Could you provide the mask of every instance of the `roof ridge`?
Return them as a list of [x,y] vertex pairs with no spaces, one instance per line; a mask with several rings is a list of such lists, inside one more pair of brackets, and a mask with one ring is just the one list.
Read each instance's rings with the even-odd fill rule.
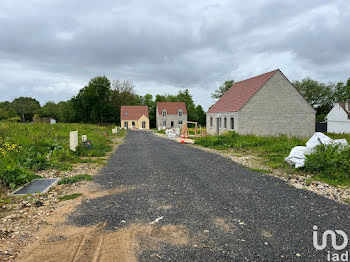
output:
[[240,110],[266,83],[277,71],[282,72],[278,69],[272,71],[261,74],[238,82],[235,82],[231,88],[208,110],[208,113],[227,112],[236,112]]
[[275,72],[280,71],[281,70],[277,69],[271,71],[255,76],[239,81],[238,81],[233,84],[240,83],[246,81],[251,80],[255,78],[261,77],[261,76]]

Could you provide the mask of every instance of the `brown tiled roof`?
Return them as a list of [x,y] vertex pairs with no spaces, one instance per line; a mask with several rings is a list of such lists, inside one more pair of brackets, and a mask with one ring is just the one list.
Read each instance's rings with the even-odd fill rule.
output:
[[167,114],[172,115],[177,115],[179,109],[182,109],[183,113],[183,114],[187,114],[187,112],[185,102],[159,102],[157,103],[158,109],[158,114],[162,114],[162,110],[165,109],[167,110]]
[[276,73],[279,69],[266,73],[235,83],[208,111],[208,113],[229,112],[235,112],[240,110],[256,93],[270,78],[272,76]]
[[137,120],[143,115],[145,115],[148,119],[149,117],[148,106],[121,106],[121,120]]
[[350,103],[350,99],[348,102],[339,102],[339,104],[344,110],[348,115],[349,120],[350,118],[350,111],[346,109],[345,105],[346,103]]

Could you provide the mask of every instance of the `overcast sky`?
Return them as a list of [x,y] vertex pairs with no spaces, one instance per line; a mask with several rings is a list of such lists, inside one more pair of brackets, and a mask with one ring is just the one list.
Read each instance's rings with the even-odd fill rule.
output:
[[135,1],[129,0],[0,0],[0,101],[12,99],[19,96],[32,96],[41,102],[67,100],[77,93],[94,76],[105,75],[111,79],[133,80],[138,94],[176,94],[178,90],[188,88],[196,103],[207,109],[213,102],[209,95],[225,80],[232,79],[237,81],[278,68],[291,80],[299,80],[308,76],[323,82],[344,82],[350,75],[350,2],[346,0],[271,1],[265,0],[215,0],[211,1],[197,0],[164,1],[160,0]]

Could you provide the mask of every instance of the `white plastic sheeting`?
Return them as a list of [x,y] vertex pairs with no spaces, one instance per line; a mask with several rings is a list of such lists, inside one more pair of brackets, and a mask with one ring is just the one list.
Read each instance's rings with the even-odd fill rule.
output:
[[346,139],[338,139],[334,140],[330,138],[322,133],[318,132],[317,132],[307,141],[306,146],[298,146],[293,148],[290,153],[288,157],[285,158],[285,161],[296,168],[303,167],[305,163],[306,155],[311,154],[314,149],[317,146],[323,144],[323,145],[327,145],[331,144],[338,145],[342,147],[347,146],[349,145]]
[[180,136],[180,129],[178,128],[174,129],[174,128],[170,129],[165,130],[165,134],[170,138],[175,138]]

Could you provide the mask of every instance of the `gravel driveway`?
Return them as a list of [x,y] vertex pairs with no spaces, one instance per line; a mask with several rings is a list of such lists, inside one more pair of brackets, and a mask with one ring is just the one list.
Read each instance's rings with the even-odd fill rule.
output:
[[[138,246],[134,246],[139,261],[326,261],[327,250],[334,251],[330,244],[324,251],[316,251],[312,244],[313,226],[317,225],[320,231],[340,229],[350,233],[350,208],[305,190],[300,190],[289,186],[280,179],[248,170],[226,158],[163,138],[146,131],[129,131],[124,142],[110,159],[108,164],[96,178],[96,182],[106,189],[118,188],[122,186],[132,188],[121,194],[113,194],[90,200],[84,200],[75,213],[69,217],[71,223],[80,226],[88,226],[106,222],[106,229],[117,231],[136,225],[148,225],[153,221],[152,228],[170,225],[181,227],[182,233],[189,237],[185,241],[175,244],[171,241],[160,241],[150,246],[145,236],[139,238]],[[151,229],[156,238],[163,239],[161,233],[157,234]]]

